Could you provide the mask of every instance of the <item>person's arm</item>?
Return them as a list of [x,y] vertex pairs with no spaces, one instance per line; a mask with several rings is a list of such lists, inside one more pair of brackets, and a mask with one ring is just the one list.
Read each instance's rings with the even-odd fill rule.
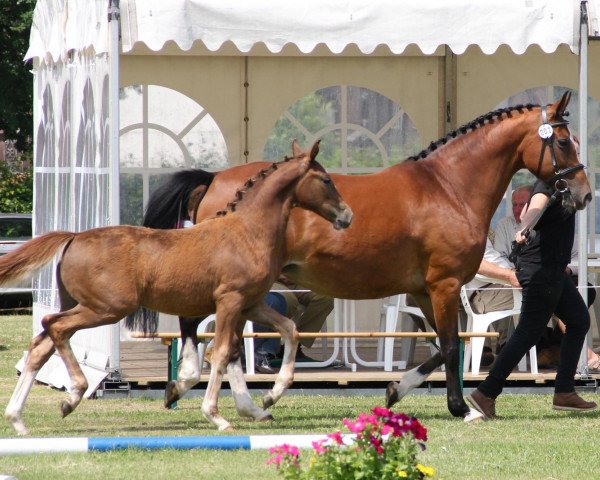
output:
[[544,209],[549,199],[544,193],[536,193],[531,199],[524,209],[521,215],[521,229],[516,234],[516,239],[517,243],[523,243],[526,241],[526,237],[522,233],[523,231],[532,229],[537,223],[544,211]]
[[499,253],[504,260],[509,261],[508,257],[511,251],[511,243],[514,239],[514,229],[511,218],[505,217],[499,221],[495,231],[495,236],[493,244],[494,249]]
[[479,269],[477,273],[484,276],[492,278],[501,280],[507,283],[516,288],[520,288],[520,284],[517,278],[514,270],[507,268],[502,267],[488,261],[484,259],[482,259]]

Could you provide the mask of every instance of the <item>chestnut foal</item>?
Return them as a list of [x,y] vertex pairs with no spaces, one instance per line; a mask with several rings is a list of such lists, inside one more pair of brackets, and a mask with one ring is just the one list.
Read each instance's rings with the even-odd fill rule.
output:
[[27,434],[22,415],[26,399],[37,374],[56,348],[65,363],[71,379],[71,392],[61,405],[63,418],[76,408],[89,385],[70,347],[69,339],[77,330],[115,323],[141,307],[181,316],[217,315],[215,345],[210,376],[202,408],[203,414],[221,430],[230,429],[230,423],[219,414],[218,397],[225,370],[229,375],[237,409],[240,414],[258,420],[272,419],[270,413],[253,404],[245,383],[240,362],[240,340],[246,318],[266,325],[281,333],[285,347],[283,365],[271,394],[277,400],[293,380],[294,355],[298,341],[294,323],[268,307],[262,299],[280,273],[285,257],[285,234],[291,210],[295,205],[313,211],[340,229],[350,226],[353,214],[340,196],[326,171],[315,159],[318,152],[318,141],[309,153],[301,152],[295,157],[262,170],[238,190],[233,201],[215,217],[188,229],[171,231],[128,226],[98,228],[79,233],[51,232],[31,240],[15,251],[0,258],[0,286],[29,276],[59,255],[57,271],[61,311],[42,318],[43,331],[32,340],[25,366],[4,415],[19,434]]

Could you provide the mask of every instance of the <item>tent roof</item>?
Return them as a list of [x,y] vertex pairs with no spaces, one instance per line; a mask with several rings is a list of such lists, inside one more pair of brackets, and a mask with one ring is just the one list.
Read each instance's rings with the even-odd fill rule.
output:
[[[448,45],[453,52],[461,54],[471,45],[478,45],[485,54],[492,54],[502,45],[507,45],[519,55],[532,45],[538,45],[544,52],[554,52],[559,45],[568,45],[573,52],[578,52],[580,0],[498,0],[494,1],[448,0],[382,0],[375,2],[368,0],[304,0],[300,2],[277,0],[253,0],[247,3],[234,0],[121,0],[121,28],[123,53],[135,53],[138,47],[144,46],[153,51],[159,51],[172,42],[183,51],[189,51],[199,43],[211,52],[219,52],[224,46],[233,44],[238,53],[246,53],[260,44],[273,54],[280,53],[285,46],[294,45],[304,54],[310,54],[317,46],[324,45],[334,54],[340,53],[350,46],[355,46],[364,54],[372,54],[378,46],[387,46],[393,54],[401,54],[411,45],[417,45],[424,54],[432,54],[442,45]],[[91,0],[39,0],[34,15],[30,46],[25,59],[51,57],[55,61],[71,49],[93,48],[98,53],[107,51],[107,0],[94,0],[94,7],[90,8]],[[591,28],[597,28],[596,6],[600,5],[600,0],[590,0]]]

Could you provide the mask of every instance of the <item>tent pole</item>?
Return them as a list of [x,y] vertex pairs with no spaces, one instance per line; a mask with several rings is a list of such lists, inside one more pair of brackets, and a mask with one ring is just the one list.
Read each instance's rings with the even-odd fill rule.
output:
[[[120,177],[119,132],[120,125],[119,112],[119,23],[120,17],[119,0],[109,0],[108,10],[109,32],[109,133],[110,140],[109,177],[109,205],[110,225],[116,225],[120,223],[119,181]],[[120,322],[112,326],[111,335],[111,341],[109,361],[109,368],[113,377],[120,377]]]
[[[580,4],[580,35],[579,58],[579,116],[580,148],[580,161],[586,168],[588,164],[588,54],[588,27],[587,0],[582,0]],[[579,266],[578,285],[581,294],[585,302],[587,303],[588,294],[587,290],[588,268],[588,223],[587,210],[578,215],[579,236],[578,240],[579,254],[578,262]],[[591,341],[591,328],[590,330],[580,356],[579,369],[579,373],[583,376],[588,376],[588,369],[587,348]]]

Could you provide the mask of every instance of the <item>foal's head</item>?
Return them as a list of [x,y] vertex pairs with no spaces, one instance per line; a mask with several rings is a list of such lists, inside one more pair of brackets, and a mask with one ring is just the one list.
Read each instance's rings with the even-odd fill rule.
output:
[[314,144],[310,152],[303,152],[294,139],[292,146],[295,159],[301,163],[306,172],[299,181],[294,191],[294,205],[314,212],[331,222],[336,230],[347,228],[351,223],[353,214],[349,206],[344,202],[327,172],[315,159],[319,151],[319,140]]
[[555,104],[536,108],[528,113],[527,127],[531,132],[525,136],[520,148],[525,166],[538,177],[562,191],[569,191],[577,209],[583,209],[591,200],[591,190],[587,177],[579,160],[578,142],[569,132],[566,108],[571,97],[571,92],[567,91]]

